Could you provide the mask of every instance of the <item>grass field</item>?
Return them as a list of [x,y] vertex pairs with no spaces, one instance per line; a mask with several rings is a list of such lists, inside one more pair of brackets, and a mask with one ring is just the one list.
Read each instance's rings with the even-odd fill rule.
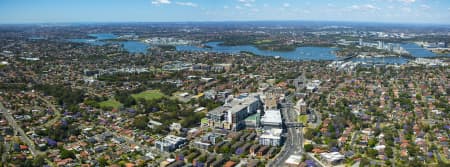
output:
[[99,103],[100,107],[103,108],[107,108],[111,107],[115,109],[121,108],[120,107],[122,104],[114,99],[109,99],[109,100]]
[[305,126],[307,124],[308,116],[306,115],[301,115],[299,116],[298,117],[298,122],[300,122],[304,124]]
[[274,41],[272,40],[264,39],[266,40],[260,40],[253,43],[258,44],[264,44],[271,43]]
[[165,96],[164,95],[163,93],[162,93],[158,90],[147,90],[149,91],[145,91],[138,94],[133,94],[132,97],[137,100],[138,99],[143,99],[148,100],[159,99]]

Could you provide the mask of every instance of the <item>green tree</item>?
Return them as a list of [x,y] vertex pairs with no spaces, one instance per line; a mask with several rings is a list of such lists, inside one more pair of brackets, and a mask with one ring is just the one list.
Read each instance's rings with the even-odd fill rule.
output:
[[43,155],[37,155],[33,160],[32,165],[37,167],[42,166],[45,164],[45,156]]
[[220,153],[226,154],[230,153],[230,148],[228,147],[222,146],[219,150]]
[[133,122],[133,126],[139,129],[144,130],[147,128],[147,125],[149,121],[149,118],[145,116],[138,116],[140,117],[136,117]]
[[393,158],[393,151],[391,147],[386,147],[385,149],[385,153],[388,158]]
[[368,156],[372,158],[374,158],[378,155],[378,151],[374,149],[368,148],[367,153]]
[[369,139],[368,143],[369,147],[374,147],[378,141],[376,140],[378,139],[372,138],[370,139]]
[[106,159],[103,157],[103,156],[99,158],[98,161],[99,166],[103,167],[108,166],[108,163]]
[[314,148],[312,144],[305,144],[304,146],[304,150],[307,152],[311,152],[313,149]]
[[61,151],[60,155],[61,159],[71,158],[74,159],[76,158],[75,153],[72,151],[67,150],[65,149],[61,149]]

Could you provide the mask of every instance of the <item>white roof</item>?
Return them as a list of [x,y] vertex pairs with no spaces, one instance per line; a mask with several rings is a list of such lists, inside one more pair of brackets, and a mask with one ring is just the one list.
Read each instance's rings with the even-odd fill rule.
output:
[[386,146],[384,145],[378,145],[373,148],[378,151],[382,149],[385,149]]
[[301,155],[291,155],[285,162],[286,164],[299,165],[301,163],[302,157]]
[[266,123],[270,123],[281,124],[282,122],[282,120],[280,110],[267,110],[266,112],[265,110],[265,115],[261,117],[261,122]]
[[282,130],[283,129],[273,128],[269,130],[266,130],[260,137],[260,138],[265,139],[279,139],[281,138]]
[[326,161],[335,161],[340,160],[345,158],[346,157],[338,152],[332,152],[330,153],[322,153],[320,154],[321,156],[322,157],[326,159],[328,160]]
[[198,112],[206,109],[205,107],[200,107],[196,109],[195,108],[194,112]]

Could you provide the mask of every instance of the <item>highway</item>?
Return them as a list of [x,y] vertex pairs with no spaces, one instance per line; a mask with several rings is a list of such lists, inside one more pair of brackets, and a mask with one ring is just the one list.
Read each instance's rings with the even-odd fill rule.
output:
[[[301,155],[303,152],[303,136],[302,129],[300,126],[299,128],[293,127],[288,127],[287,130],[287,134],[285,142],[280,152],[273,160],[269,162],[267,166],[279,167],[280,166],[285,166],[284,163],[291,155]],[[289,97],[287,101],[288,101],[287,103],[282,104],[282,110],[281,108],[282,116],[285,122],[297,122],[297,119],[298,115],[296,111],[292,110],[294,106],[289,101],[292,99],[292,97]]]

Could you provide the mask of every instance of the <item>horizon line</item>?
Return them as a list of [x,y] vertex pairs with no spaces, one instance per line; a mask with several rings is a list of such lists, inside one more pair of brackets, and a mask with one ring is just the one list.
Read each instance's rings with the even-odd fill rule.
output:
[[238,22],[236,23],[253,22],[319,22],[328,23],[326,22],[333,23],[358,23],[365,24],[363,23],[380,24],[386,24],[409,25],[413,25],[446,26],[450,26],[450,23],[423,22],[411,22],[377,21],[361,21],[357,20],[353,21],[345,20],[290,20],[285,20],[207,20],[201,21],[203,20],[191,21],[82,21],[54,22],[3,22],[5,23],[0,22],[0,26],[7,25],[28,25],[51,24],[55,24],[53,25],[62,24],[113,24],[136,23],[227,23]]

